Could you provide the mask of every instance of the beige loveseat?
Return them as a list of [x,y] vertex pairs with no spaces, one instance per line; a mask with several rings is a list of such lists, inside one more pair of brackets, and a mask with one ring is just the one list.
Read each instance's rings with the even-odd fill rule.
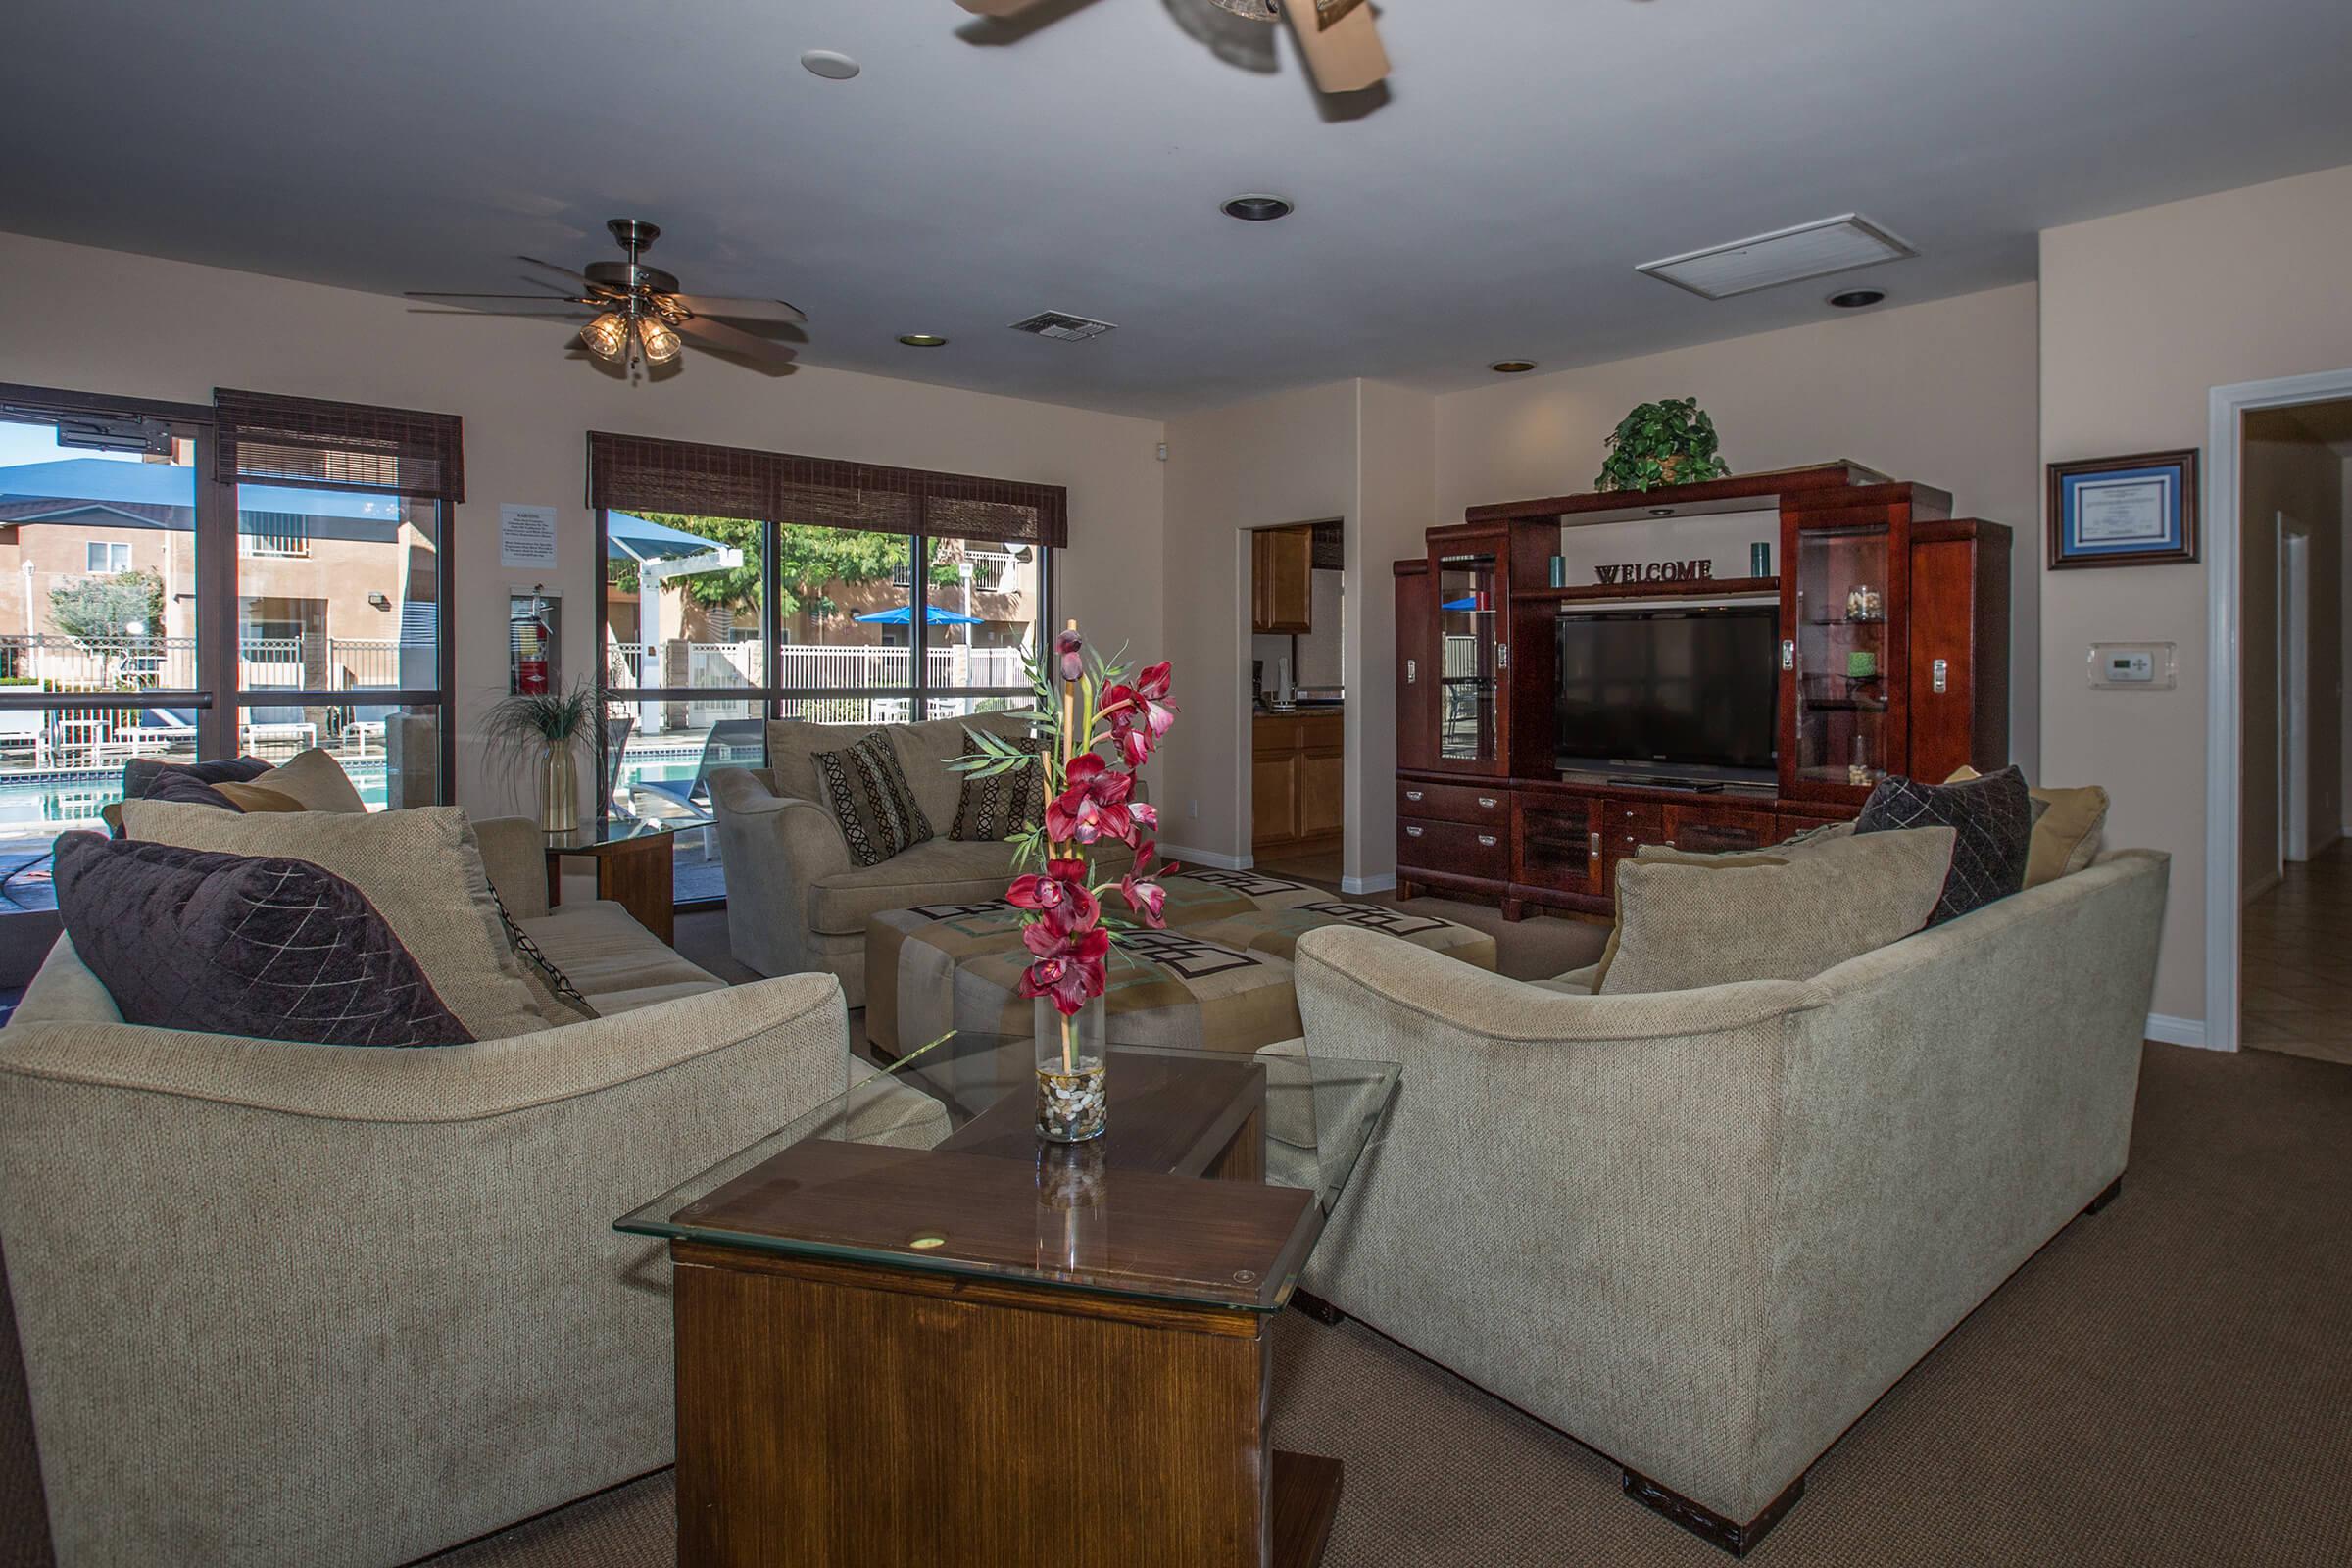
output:
[[2121,1176],[2126,1163],[2169,866],[2163,855],[2129,851],[1799,982],[1764,981],[1647,995],[1596,996],[1510,981],[1364,930],[1331,927],[1298,941],[1296,984],[1310,1050],[1402,1063],[1404,1087],[1303,1278],[1308,1291],[1613,1458],[1630,1493],[1722,1544],[1742,1549],[1794,1498],[1811,1463],[1963,1317]]
[[[962,753],[967,727],[1012,735],[1026,733],[1025,722],[1005,714],[981,714],[900,725],[827,725],[783,720],[767,725],[767,769],[714,769],[710,782],[727,878],[729,947],[737,959],[762,975],[822,971],[838,977],[852,1007],[865,1004],[864,942],[868,918],[874,913],[931,904],[1000,899],[1011,874],[1011,848],[1003,842],[951,840],[962,780],[946,762]],[[887,733],[912,793],[932,825],[934,837],[873,866],[857,866],[831,811],[821,801],[812,754],[853,744],[878,729]]]
[[727,989],[601,903],[548,912],[536,827],[477,823],[485,862],[510,908],[609,1017],[471,1045],[404,1051],[293,1044],[126,1025],[94,975],[61,940],[0,1037],[0,1237],[15,1303],[53,1534],[61,1564],[385,1565],[406,1562],[671,1462],[671,1323],[666,1259],[659,1243],[613,1233],[612,1221],[843,1090],[848,1070],[846,1007],[832,978],[809,974]]

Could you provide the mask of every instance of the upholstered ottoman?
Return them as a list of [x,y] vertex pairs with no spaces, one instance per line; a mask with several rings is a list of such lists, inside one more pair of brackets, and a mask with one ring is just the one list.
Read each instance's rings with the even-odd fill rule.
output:
[[[1492,970],[1495,962],[1494,940],[1469,928],[1374,905],[1341,901],[1308,885],[1250,872],[1205,870],[1166,878],[1166,931],[1128,931],[1110,956],[1105,1029],[1110,1043],[1247,1052],[1301,1034],[1290,961],[1298,936],[1322,924],[1364,924]],[[927,906],[877,914],[868,920],[866,1035],[876,1048],[895,1056],[954,1029],[1023,1036],[1033,1029],[1033,1004],[1016,993],[1029,956],[1019,940],[1021,914],[1001,901]]]
[[1249,952],[1288,959],[1293,956],[1298,937],[1312,930],[1334,925],[1351,925],[1387,934],[1491,971],[1496,969],[1496,945],[1493,937],[1476,929],[1430,916],[1388,906],[1318,895],[1315,900],[1276,908],[1257,908],[1215,919],[1192,922],[1186,927],[1193,935]]

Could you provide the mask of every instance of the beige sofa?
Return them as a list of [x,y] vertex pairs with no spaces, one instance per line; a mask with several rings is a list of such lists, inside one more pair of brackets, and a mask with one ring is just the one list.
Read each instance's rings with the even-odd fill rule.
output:
[[2117,1183],[2126,1163],[2169,866],[2163,855],[2129,852],[1831,969],[1809,982],[1750,982],[1690,992],[1594,997],[1568,981],[1522,985],[1360,929],[1316,930],[1298,942],[1296,982],[1310,1050],[1401,1062],[1404,1088],[1306,1270],[1306,1290],[1608,1455],[1626,1470],[1626,1491],[1720,1544],[1743,1551],[1798,1494],[1806,1470],[1870,1405],[2052,1236]]
[[[782,720],[767,725],[767,769],[713,769],[710,781],[728,885],[727,916],[731,951],[737,959],[762,975],[822,971],[837,976],[852,1007],[865,1004],[865,930],[871,914],[927,904],[987,901],[1002,897],[1012,871],[1011,849],[1002,842],[950,840],[962,781],[946,763],[962,753],[967,727],[1020,735],[1028,726],[1007,714],[984,714],[901,725],[827,725]],[[887,733],[917,802],[931,822],[935,837],[874,866],[856,866],[830,809],[821,804],[812,754],[851,745],[878,728]]]
[[659,1244],[613,1233],[612,1221],[842,1090],[848,1073],[846,1007],[832,978],[807,974],[729,990],[599,903],[547,913],[537,831],[478,823],[486,862],[511,910],[610,1016],[502,1040],[428,1050],[368,1050],[245,1039],[125,1025],[98,980],[61,940],[0,1037],[0,1226],[60,1563],[393,1564],[408,1561],[668,1463],[672,1457],[671,1327],[666,1259]]

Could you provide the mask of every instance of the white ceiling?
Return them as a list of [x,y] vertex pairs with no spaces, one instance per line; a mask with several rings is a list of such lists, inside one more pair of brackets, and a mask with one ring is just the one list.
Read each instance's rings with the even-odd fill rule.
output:
[[[1387,102],[1336,112],[1306,89],[1287,35],[1271,75],[1218,61],[1170,13],[1201,0],[1048,0],[1054,22],[1006,43],[947,0],[631,0],[85,1],[19,8],[8,24],[0,228],[380,291],[510,287],[518,251],[574,264],[612,255],[602,220],[639,215],[667,230],[653,257],[697,292],[783,295],[810,315],[804,361],[1149,415],[1360,373],[1444,389],[1488,380],[1487,361],[1525,356],[1556,368],[1820,318],[1825,282],[1712,304],[1632,272],[1636,263],[1857,209],[1924,252],[1859,274],[1903,303],[2031,278],[2040,227],[2352,161],[2352,4],[2311,0],[1383,0],[1382,28],[1396,69]],[[1115,334],[1071,346],[1005,332],[1004,323],[1049,307],[1118,322]],[[1298,213],[1275,225],[1237,224],[1216,204],[1258,188],[1292,195]],[[818,80],[795,63],[812,45],[848,50],[866,70],[850,83]],[[899,348],[912,330],[951,335],[946,351]]]

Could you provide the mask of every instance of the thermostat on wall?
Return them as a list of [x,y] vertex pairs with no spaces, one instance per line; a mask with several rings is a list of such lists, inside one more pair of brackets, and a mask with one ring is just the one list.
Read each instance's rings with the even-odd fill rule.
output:
[[2100,643],[2091,646],[2088,662],[2089,682],[2093,688],[2123,690],[2174,689],[2177,685],[2177,644],[2167,643]]

